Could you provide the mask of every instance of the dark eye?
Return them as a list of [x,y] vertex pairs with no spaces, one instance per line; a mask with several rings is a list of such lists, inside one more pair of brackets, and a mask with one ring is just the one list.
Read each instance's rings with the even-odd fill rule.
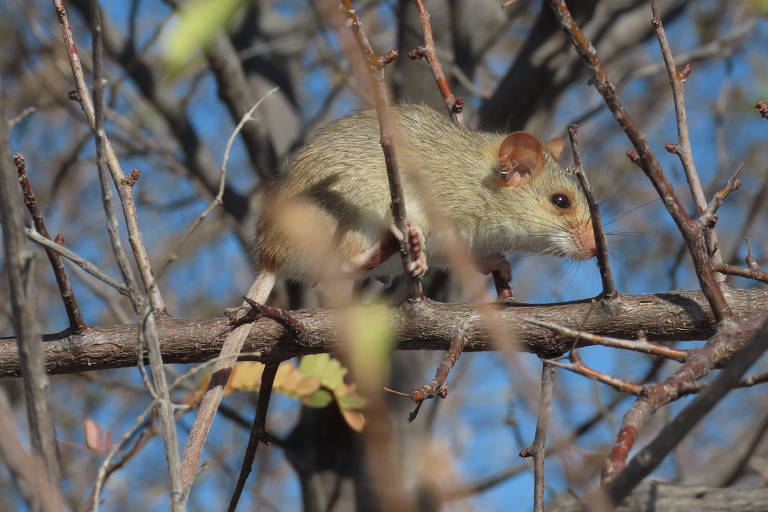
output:
[[550,197],[550,201],[557,207],[561,209],[566,209],[571,206],[571,202],[569,198],[565,194],[559,193],[555,193]]

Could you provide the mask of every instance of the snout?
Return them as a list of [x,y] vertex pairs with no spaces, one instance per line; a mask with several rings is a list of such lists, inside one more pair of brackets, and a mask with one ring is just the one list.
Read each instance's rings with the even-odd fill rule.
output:
[[596,242],[592,225],[590,223],[586,225],[575,234],[574,239],[575,250],[574,259],[579,260],[585,260],[595,257],[597,251],[596,246]]

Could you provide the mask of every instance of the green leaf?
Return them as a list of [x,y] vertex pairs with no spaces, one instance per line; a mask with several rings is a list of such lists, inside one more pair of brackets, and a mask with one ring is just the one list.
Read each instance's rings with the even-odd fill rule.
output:
[[394,341],[394,332],[393,319],[390,311],[385,308],[363,307],[349,311],[346,319],[348,323],[345,327],[349,343],[350,362],[356,382],[363,389],[364,394],[376,392],[382,387],[389,373],[389,357]]
[[367,401],[359,395],[355,394],[341,395],[335,394],[336,399],[338,404],[340,408],[345,409],[362,409],[367,403]]
[[333,397],[328,391],[324,390],[320,390],[309,396],[301,400],[303,404],[309,407],[317,408],[321,408],[326,407],[333,401]]
[[299,371],[306,376],[313,376],[319,378],[323,386],[329,389],[333,390],[340,386],[343,382],[344,377],[348,372],[337,359],[331,357],[326,353],[322,354],[310,355],[302,357],[299,366]]
[[208,45],[220,30],[224,29],[232,18],[247,0],[193,0],[184,4],[179,11],[177,23],[171,30],[168,40],[165,57],[166,64],[171,75],[176,76],[192,63],[199,54],[201,49]]

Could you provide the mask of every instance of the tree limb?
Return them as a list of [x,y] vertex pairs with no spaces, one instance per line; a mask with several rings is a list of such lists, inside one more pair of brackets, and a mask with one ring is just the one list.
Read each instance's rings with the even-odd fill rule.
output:
[[[514,303],[505,304],[499,309],[498,320],[511,340],[519,340],[510,349],[531,352],[547,358],[567,352],[571,348],[572,338],[555,336],[549,329],[530,324],[526,319],[556,322],[564,326],[606,336],[633,338],[643,329],[649,341],[699,340],[711,337],[715,329],[714,320],[701,291],[675,291],[648,295],[620,295],[614,312],[593,306],[590,300],[538,305]],[[391,311],[391,323],[398,339],[397,350],[446,350],[458,327],[468,321],[468,341],[465,351],[491,351],[491,337],[476,307],[470,304],[451,304],[426,301],[422,304],[406,304]],[[106,327],[92,327],[79,336],[57,333],[44,335],[47,373],[56,374],[134,366],[136,362],[135,338],[136,324]],[[262,318],[255,323],[241,351],[262,353],[264,358],[286,358],[338,349],[338,340],[334,330],[335,310],[295,310],[291,315],[303,322],[308,332],[308,343],[304,346],[297,345],[279,324]],[[226,318],[180,319],[157,317],[157,326],[164,362],[169,363],[198,363],[219,355],[224,332],[230,327]],[[729,291],[729,299],[738,318],[746,318],[764,313],[768,306],[768,291],[758,289],[734,290]],[[0,342],[0,377],[19,376],[19,358],[15,338],[2,338]],[[580,345],[591,345],[585,340],[580,340]],[[592,313],[584,320],[591,307]]]

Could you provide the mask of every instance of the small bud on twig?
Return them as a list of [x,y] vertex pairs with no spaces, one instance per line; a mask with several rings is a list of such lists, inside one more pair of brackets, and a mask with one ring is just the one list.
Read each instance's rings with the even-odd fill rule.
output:
[[409,50],[408,57],[412,60],[417,60],[422,58],[426,56],[426,50],[427,49],[422,46],[418,46],[420,47],[415,48],[410,51]]
[[392,49],[381,57],[379,59],[379,67],[382,68],[394,61],[398,55],[398,50]]
[[457,97],[452,107],[451,108],[451,112],[455,114],[459,114],[463,112],[464,98],[460,96],[458,97]]
[[686,63],[682,68],[676,72],[676,76],[677,80],[681,82],[685,82],[687,78],[690,73],[692,68],[690,63]]
[[763,100],[759,100],[756,104],[755,107],[763,118],[768,119],[768,101]]
[[133,187],[138,180],[142,172],[138,169],[133,169],[127,177],[123,178],[122,183],[129,186],[129,187]]

